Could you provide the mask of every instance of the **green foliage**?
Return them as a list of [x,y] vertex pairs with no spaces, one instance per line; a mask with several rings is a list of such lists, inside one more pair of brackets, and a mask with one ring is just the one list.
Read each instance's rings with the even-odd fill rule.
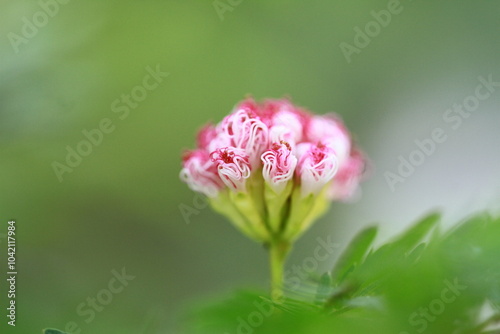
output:
[[377,232],[377,227],[371,227],[361,232],[358,236],[355,237],[355,238],[341,256],[337,262],[336,266],[333,270],[333,279],[340,282],[345,278],[345,275],[355,268],[355,266],[359,265],[363,259],[376,236]]
[[[485,214],[474,216],[443,235],[436,227],[440,217],[437,213],[424,218],[396,239],[376,249],[371,246],[378,230],[374,227],[366,229],[357,235],[338,260],[332,271],[302,284],[300,291],[295,291],[283,300],[274,303],[261,292],[240,292],[231,298],[207,305],[203,305],[189,314],[183,333],[382,333],[408,334],[419,333],[460,333],[464,334],[487,333],[500,333],[487,327],[500,320],[500,219],[495,219]],[[488,305],[494,315],[484,320],[481,312]]]
[[56,329],[45,329],[43,332],[43,334],[68,334],[66,333]]

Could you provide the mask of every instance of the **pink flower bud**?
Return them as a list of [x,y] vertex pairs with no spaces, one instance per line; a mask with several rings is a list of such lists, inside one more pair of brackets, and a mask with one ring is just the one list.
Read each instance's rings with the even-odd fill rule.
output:
[[306,131],[306,136],[308,141],[314,143],[321,142],[333,149],[340,164],[349,157],[349,155],[351,148],[351,139],[348,131],[341,120],[334,115],[327,115],[325,116],[315,116],[311,118]]
[[208,148],[210,144],[217,136],[217,130],[215,126],[211,124],[207,124],[200,130],[197,136],[197,144],[198,148],[203,149],[208,149]]
[[297,158],[293,155],[291,146],[286,141],[280,141],[282,142],[272,144],[271,149],[263,153],[261,158],[263,165],[263,176],[265,180],[278,195],[283,192],[287,182],[293,178],[294,173],[297,163]]
[[328,193],[328,197],[332,200],[346,201],[353,198],[359,186],[359,184],[363,177],[366,167],[366,159],[363,153],[357,149],[353,149],[350,156],[339,168],[338,172],[334,178]]
[[225,186],[218,175],[216,166],[212,161],[208,153],[203,150],[194,150],[186,153],[183,158],[183,168],[180,173],[181,180],[187,183],[190,188],[194,191],[200,192],[209,197],[216,197],[221,189]]
[[217,133],[214,138],[213,137],[205,149],[209,152],[213,152],[217,150],[218,149],[226,147],[232,147],[233,145],[231,139],[225,134],[227,133],[222,132],[218,129],[217,128]]
[[251,172],[250,164],[247,155],[244,150],[233,147],[225,147],[217,150],[211,153],[212,160],[217,166],[217,170],[220,177],[227,186],[234,191],[239,192],[245,191],[245,187],[246,179],[250,176]]
[[226,136],[231,146],[245,150],[246,153],[252,166],[256,166],[259,162],[260,156],[267,146],[268,144],[268,128],[260,119],[257,115],[257,110],[247,107],[243,107],[237,107],[236,111],[225,118],[221,124],[221,133]]
[[270,130],[270,142],[275,142],[286,141],[293,146],[302,140],[304,134],[304,130],[309,117],[305,112],[300,111],[287,100],[269,100],[264,103],[263,112],[269,124]]
[[276,240],[293,241],[307,229],[328,207],[330,200],[346,200],[354,194],[362,178],[365,166],[365,156],[353,146],[350,134],[340,119],[336,115],[315,116],[295,106],[286,99],[268,100],[259,105],[252,99],[247,99],[240,103],[217,125],[208,124],[199,131],[197,138],[197,149],[186,154],[183,159],[183,167],[179,177],[192,189],[211,197],[209,202],[215,210],[229,218],[237,228],[250,237],[258,241],[271,242]]
[[297,152],[299,159],[297,170],[297,173],[301,180],[302,196],[305,196],[312,193],[316,195],[323,189],[326,184],[332,180],[336,173],[338,168],[338,160],[334,150],[320,142],[316,145],[309,143],[302,143],[297,146]]

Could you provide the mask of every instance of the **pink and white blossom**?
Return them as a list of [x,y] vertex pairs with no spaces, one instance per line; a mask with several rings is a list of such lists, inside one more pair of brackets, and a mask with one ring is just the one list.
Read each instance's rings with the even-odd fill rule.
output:
[[272,144],[270,150],[263,153],[261,158],[263,165],[263,176],[267,184],[278,194],[282,193],[287,183],[293,178],[295,169],[297,164],[297,159],[293,153],[290,145],[284,141]]
[[256,110],[248,108],[237,108],[235,112],[225,118],[221,124],[221,131],[220,135],[224,137],[234,147],[244,149],[249,158],[250,162],[254,166],[258,163],[260,155],[267,148],[268,142],[268,128],[260,119],[256,114]]
[[302,190],[302,197],[311,194],[318,194],[334,177],[338,169],[338,160],[335,151],[330,147],[320,142],[320,144],[302,143],[297,146],[297,153],[299,157],[297,172],[298,176],[300,179]]
[[238,192],[243,192],[247,189],[245,187],[246,179],[250,177],[251,170],[248,156],[245,151],[239,148],[231,147],[225,147],[217,150],[211,153],[211,159],[216,164],[218,173],[224,184],[232,190]]
[[349,157],[349,155],[351,148],[351,139],[348,131],[341,120],[337,117],[332,115],[327,115],[323,116],[316,116],[312,117],[306,130],[306,136],[308,141],[314,143],[322,142],[334,150],[340,164]]
[[197,135],[197,145],[199,149],[203,149],[207,150],[213,141],[214,141],[218,134],[217,128],[212,124],[208,123],[210,124],[208,124],[201,128]]
[[197,148],[184,154],[180,177],[192,190],[202,193],[211,198],[210,203],[219,212],[225,215],[242,231],[255,240],[271,242],[276,236],[293,240],[306,230],[312,222],[324,212],[331,200],[345,201],[355,194],[363,177],[366,158],[352,142],[350,133],[339,118],[333,114],[321,116],[316,116],[284,99],[276,100],[267,100],[260,104],[251,99],[246,99],[237,105],[229,115],[216,125],[208,124],[199,131],[197,138]]
[[294,146],[301,141],[302,141],[307,118],[306,114],[300,111],[287,100],[271,100],[265,102],[263,107],[265,116],[268,120],[270,129],[270,142],[279,142],[283,140]]
[[366,167],[366,159],[363,153],[356,149],[354,149],[351,153],[350,157],[341,165],[335,177],[329,190],[328,195],[331,200],[347,201],[354,198],[359,187],[359,184],[363,178]]
[[215,137],[214,136],[206,147],[206,150],[210,153],[215,151],[218,149],[226,147],[234,146],[232,142],[231,138],[228,137],[225,132],[221,132],[220,130],[217,130]]
[[216,166],[211,159],[209,154],[203,150],[194,150],[196,151],[191,151],[186,154],[183,159],[183,168],[180,173],[181,180],[188,184],[189,187],[193,190],[204,194],[209,197],[216,197],[224,185],[218,174]]

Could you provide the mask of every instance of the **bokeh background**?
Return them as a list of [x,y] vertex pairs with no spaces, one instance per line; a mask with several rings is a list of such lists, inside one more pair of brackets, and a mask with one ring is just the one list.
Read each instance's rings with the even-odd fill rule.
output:
[[[341,42],[354,45],[355,29],[375,20],[370,11],[387,10],[388,1],[216,1],[227,10],[218,12],[212,1],[92,1],[54,1],[3,0],[0,5],[0,215],[2,333],[39,333],[44,326],[64,329],[68,322],[75,322],[82,333],[179,333],[178,322],[184,311],[199,301],[243,287],[266,288],[268,282],[267,259],[264,249],[241,236],[229,223],[206,207],[185,219],[178,208],[183,205],[195,208],[194,195],[178,178],[181,150],[194,146],[194,134],[207,120],[218,122],[240,100],[249,94],[258,99],[290,96],[295,103],[319,113],[338,112],[371,158],[373,167],[370,179],[363,184],[362,195],[356,203],[335,205],[299,242],[289,261],[290,267],[310,255],[318,237],[330,236],[342,247],[361,227],[379,222],[383,228],[379,242],[391,237],[430,210],[443,210],[445,227],[477,210],[499,211],[500,195],[499,114],[500,86],[455,130],[443,118],[445,111],[474,93],[480,75],[500,82],[499,1],[400,1],[400,12],[348,61],[340,48]],[[17,219],[18,266],[17,327],[6,327],[5,311],[6,233],[8,219]],[[417,148],[415,141],[429,138],[435,128],[442,128],[448,138],[407,178],[391,190],[384,173],[397,171],[400,155],[406,158]],[[71,173],[65,173],[60,183],[53,168],[53,161],[64,163],[68,145],[74,149],[84,137],[81,131],[94,129],[107,117],[115,127]],[[122,120],[112,109],[112,103],[142,83],[148,66],[170,74]],[[136,277],[88,323],[75,309],[107,287],[114,269]],[[43,20],[44,4],[52,4],[53,17]],[[336,256],[320,265],[319,272],[328,270]],[[35,33],[24,26],[39,19]]]

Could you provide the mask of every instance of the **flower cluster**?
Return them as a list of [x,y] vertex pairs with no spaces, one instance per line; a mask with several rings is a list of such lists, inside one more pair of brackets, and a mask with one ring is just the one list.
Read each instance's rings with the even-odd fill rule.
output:
[[196,149],[185,153],[180,177],[193,190],[207,195],[214,209],[226,216],[242,231],[255,240],[266,242],[278,239],[293,240],[305,231],[317,217],[325,211],[332,200],[347,200],[355,194],[365,169],[365,158],[362,152],[354,146],[350,134],[339,118],[334,115],[314,115],[293,105],[287,100],[268,100],[259,105],[253,99],[247,99],[236,106],[233,112],[216,125],[208,124],[198,133]]

